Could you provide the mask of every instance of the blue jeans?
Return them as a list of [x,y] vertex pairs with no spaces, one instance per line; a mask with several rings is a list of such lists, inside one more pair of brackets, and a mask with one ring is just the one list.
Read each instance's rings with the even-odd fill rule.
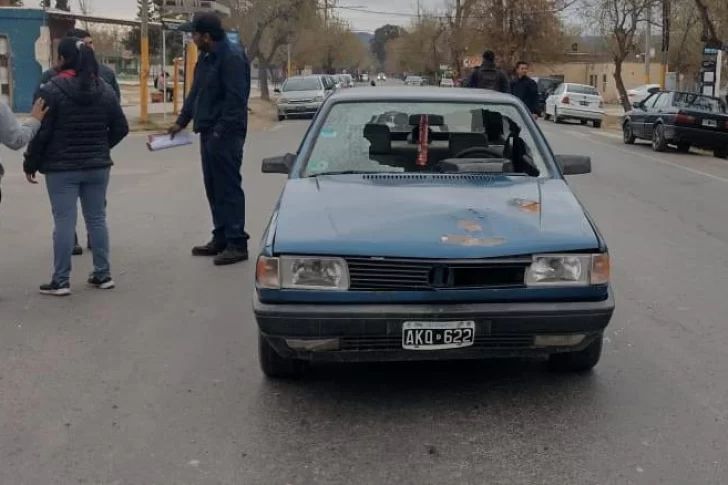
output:
[[245,231],[245,196],[242,186],[241,165],[242,167],[244,137],[233,135],[217,138],[210,132],[203,132],[200,137],[201,154],[204,184],[213,219],[213,243],[217,246],[222,247],[231,246],[239,248],[246,248],[249,236]]
[[54,223],[53,241],[54,259],[53,282],[66,286],[70,279],[72,255],[77,217],[77,200],[80,199],[87,230],[92,246],[94,276],[101,279],[110,276],[109,253],[109,236],[106,221],[105,203],[111,167],[107,168],[75,171],[51,172],[45,175],[46,184],[52,208]]

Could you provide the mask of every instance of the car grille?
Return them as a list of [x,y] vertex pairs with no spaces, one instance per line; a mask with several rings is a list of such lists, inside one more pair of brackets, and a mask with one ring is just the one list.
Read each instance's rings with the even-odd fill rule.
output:
[[294,100],[289,100],[288,103],[291,104],[300,104],[309,103],[313,101],[313,99],[298,99]]
[[531,264],[531,258],[482,259],[484,260],[434,260],[355,258],[346,258],[350,277],[350,290],[369,291],[418,291],[460,289],[508,288],[523,287],[526,268]]
[[[341,344],[340,351],[393,351],[402,349],[402,340],[401,336],[384,336],[380,337],[364,336],[359,337],[343,337],[340,341]],[[529,348],[533,346],[534,337],[530,335],[492,335],[488,336],[476,336],[474,344],[467,348],[482,350],[505,350]]]

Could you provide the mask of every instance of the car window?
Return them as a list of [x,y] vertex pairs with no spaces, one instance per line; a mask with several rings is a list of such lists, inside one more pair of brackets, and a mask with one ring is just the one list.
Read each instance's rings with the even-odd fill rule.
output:
[[[470,147],[487,145],[492,153],[488,158],[511,159],[522,168],[521,176],[535,167],[535,176],[548,177],[550,172],[543,154],[534,141],[534,134],[518,108],[509,104],[440,102],[340,102],[332,106],[321,126],[303,171],[304,176],[314,176],[321,173],[348,171],[367,172],[432,172],[436,163],[443,159],[450,158]],[[432,134],[428,148],[428,167],[418,167],[416,162],[420,146],[415,138],[419,133],[419,125],[409,125],[411,115],[423,114],[443,116],[443,126],[429,126]],[[515,162],[514,151],[525,155]],[[385,125],[382,129],[370,125]],[[487,158],[477,158],[487,164]],[[473,143],[473,139],[482,141]]]
[[661,93],[655,102],[653,109],[663,109],[669,106],[670,102],[670,94],[668,93]]
[[652,108],[660,94],[661,93],[654,93],[656,94],[651,94],[647,97],[645,99],[642,103],[644,108]]
[[710,112],[711,113],[726,113],[726,107],[718,98],[692,93],[674,93],[673,104],[672,105],[680,109],[686,109]]
[[565,89],[565,86],[562,82],[562,84],[558,85],[559,86],[555,89],[554,94],[558,94],[559,95],[563,93]]
[[569,93],[582,94],[591,95],[595,95],[599,96],[599,92],[594,87],[586,85],[574,84],[569,84],[567,90]]
[[293,77],[286,80],[283,85],[281,89],[282,92],[299,91],[311,91],[320,90],[322,86],[318,78],[313,77],[311,78],[299,78]]

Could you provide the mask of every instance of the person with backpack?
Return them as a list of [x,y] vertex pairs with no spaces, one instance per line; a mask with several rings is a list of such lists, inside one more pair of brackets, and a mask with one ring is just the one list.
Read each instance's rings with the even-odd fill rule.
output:
[[497,68],[495,64],[495,55],[493,51],[488,50],[483,53],[483,60],[481,65],[475,69],[465,84],[465,87],[491,90],[506,93],[511,93],[510,82],[508,75],[502,70]]
[[77,217],[77,205],[80,200],[93,252],[93,271],[87,281],[90,286],[100,289],[112,289],[115,285],[110,273],[109,256],[109,236],[106,221],[106,197],[112,163],[110,151],[128,135],[129,126],[118,99],[112,88],[100,77],[98,65],[93,51],[80,38],[64,37],[58,44],[59,72],[41,88],[39,97],[45,100],[49,109],[37,135],[29,145],[23,166],[27,181],[37,185],[36,172],[44,173],[54,221],[53,240],[54,270],[51,281],[39,287],[42,295],[65,296],[71,294],[70,283],[71,263]]

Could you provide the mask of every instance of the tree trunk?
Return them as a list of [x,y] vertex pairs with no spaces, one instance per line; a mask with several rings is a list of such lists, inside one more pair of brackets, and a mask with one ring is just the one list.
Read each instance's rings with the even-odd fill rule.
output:
[[615,57],[614,61],[615,67],[614,77],[617,88],[620,98],[620,102],[626,112],[632,109],[628,99],[626,90],[622,76],[622,65],[625,58]]
[[268,62],[264,59],[259,59],[259,88],[261,93],[260,98],[266,101],[270,101],[270,95],[268,87],[268,75],[269,69]]

